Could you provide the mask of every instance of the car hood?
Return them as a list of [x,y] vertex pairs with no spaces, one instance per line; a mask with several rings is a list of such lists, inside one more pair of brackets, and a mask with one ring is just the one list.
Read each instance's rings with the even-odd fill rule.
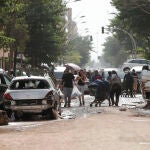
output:
[[6,93],[9,93],[12,98],[13,99],[17,100],[24,99],[42,99],[46,96],[48,92],[52,90],[53,89],[40,89],[40,91],[36,89],[33,89],[29,90],[10,90],[12,91],[7,90]]

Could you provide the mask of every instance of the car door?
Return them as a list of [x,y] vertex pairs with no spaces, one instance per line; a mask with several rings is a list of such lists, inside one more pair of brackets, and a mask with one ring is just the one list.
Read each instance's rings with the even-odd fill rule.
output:
[[4,74],[0,74],[0,106],[3,102],[3,95],[7,88],[10,83],[11,79],[6,75]]

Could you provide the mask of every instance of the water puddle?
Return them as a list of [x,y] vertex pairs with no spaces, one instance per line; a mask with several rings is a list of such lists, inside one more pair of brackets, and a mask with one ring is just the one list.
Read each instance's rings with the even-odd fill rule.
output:
[[75,119],[76,118],[76,114],[68,110],[64,110],[61,115],[62,119]]

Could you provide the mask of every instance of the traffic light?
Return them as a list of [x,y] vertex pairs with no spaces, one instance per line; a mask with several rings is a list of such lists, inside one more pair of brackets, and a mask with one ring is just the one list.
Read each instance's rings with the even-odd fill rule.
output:
[[104,34],[104,27],[102,27],[102,34]]

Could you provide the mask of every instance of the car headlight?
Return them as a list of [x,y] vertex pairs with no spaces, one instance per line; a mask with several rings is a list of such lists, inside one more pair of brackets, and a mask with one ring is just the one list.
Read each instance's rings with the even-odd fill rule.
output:
[[47,100],[42,100],[42,104],[45,105],[47,104]]
[[16,102],[15,101],[11,101],[11,105],[16,105]]

